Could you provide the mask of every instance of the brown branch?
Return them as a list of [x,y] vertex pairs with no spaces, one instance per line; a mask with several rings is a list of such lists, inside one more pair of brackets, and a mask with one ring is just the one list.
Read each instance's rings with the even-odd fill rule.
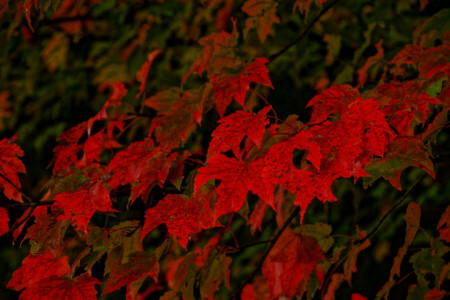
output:
[[408,189],[397,202],[379,221],[375,227],[367,234],[367,236],[355,242],[355,244],[360,244],[362,243],[375,233],[390,214],[406,199],[413,190],[420,182],[424,177],[425,177],[426,173],[423,173]]
[[302,32],[296,39],[285,46],[280,50],[274,54],[270,55],[268,59],[270,63],[277,58],[283,54],[293,46],[304,38],[309,32],[317,21],[332,7],[339,1],[335,0],[327,5],[326,7],[322,9],[318,15],[310,22]]
[[18,187],[10,180],[6,177],[0,172],[0,177],[8,183],[21,194],[24,199],[28,202],[33,202],[32,198],[30,197],[23,191]]
[[277,233],[271,240],[269,246],[260,260],[258,264],[248,278],[242,282],[240,286],[233,294],[232,299],[238,299],[240,295],[241,292],[246,285],[251,282],[260,270],[261,269],[265,259],[266,259],[272,249],[284,231],[290,224],[295,217],[297,216],[300,211],[300,206],[296,206]]
[[4,206],[6,207],[34,207],[46,205],[52,205],[54,202],[54,200],[46,200],[48,201],[30,202],[22,203],[18,203],[8,204]]

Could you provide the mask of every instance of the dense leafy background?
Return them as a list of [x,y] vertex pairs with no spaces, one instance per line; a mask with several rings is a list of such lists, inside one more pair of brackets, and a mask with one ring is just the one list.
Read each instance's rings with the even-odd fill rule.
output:
[[[253,57],[269,57],[293,41],[314,19],[323,8],[318,1],[311,1],[309,13],[294,8],[295,1],[279,1],[275,12],[280,22],[275,22],[263,44],[257,30],[251,29],[243,40],[246,15],[241,9],[244,1],[230,0],[198,1],[167,0],[163,1],[58,1],[43,0],[30,7],[29,23],[23,8],[29,1],[9,1],[9,8],[4,13],[1,6],[8,1],[0,1],[0,58],[0,129],[2,138],[18,133],[20,139],[18,143],[26,153],[23,159],[28,174],[21,176],[23,189],[35,200],[43,195],[42,188],[51,177],[50,165],[57,137],[68,129],[96,114],[108,98],[109,92],[102,83],[120,81],[130,90],[123,100],[139,110],[140,100],[134,97],[140,88],[134,76],[152,50],[162,50],[150,69],[145,91],[147,97],[167,88],[180,86],[181,80],[202,50],[199,39],[211,33],[234,30],[230,17],[236,18],[238,34],[238,55],[249,63]],[[280,120],[297,113],[303,122],[309,121],[310,111],[305,106],[313,96],[330,85],[347,83],[356,86],[358,82],[358,71],[370,57],[377,53],[376,44],[381,40],[385,55],[368,72],[368,79],[362,89],[363,94],[377,85],[383,73],[383,68],[405,45],[422,43],[425,47],[439,46],[445,33],[450,31],[450,8],[447,1],[382,0],[374,1],[349,0],[338,2],[314,24],[307,36],[271,62],[268,67],[274,89],[256,88],[275,109]],[[342,179],[333,184],[333,190],[340,201],[325,204],[313,200],[304,219],[305,223],[325,222],[332,226],[333,234],[349,236],[356,234],[357,228],[370,230],[402,194],[386,182],[379,179],[369,190],[363,190],[361,180],[354,186],[349,179]],[[402,246],[405,234],[406,201],[387,220],[371,239],[371,247],[361,253],[358,259],[358,271],[353,277],[353,286],[343,285],[337,292],[337,298],[347,299],[353,291],[372,298],[386,281],[398,248]],[[422,206],[421,229],[410,247],[405,262],[422,247],[427,247],[429,233],[437,237],[436,225],[450,198],[449,130],[443,129],[433,147],[436,181],[427,175],[409,198]],[[18,297],[16,293],[4,287],[29,251],[29,244],[11,246],[11,236],[2,236],[0,273],[1,285],[0,298]],[[237,288],[240,280],[247,277],[253,266],[253,257],[264,250],[263,245],[247,248],[232,256],[232,288]],[[189,150],[206,150],[219,117],[215,109],[204,116],[202,127],[185,144]],[[242,218],[237,217],[231,228],[240,241],[268,240],[277,228],[269,211],[262,232],[254,238]],[[121,136],[120,143],[127,144],[145,138],[149,120],[141,120],[141,125]],[[410,285],[416,282],[414,276],[408,276],[391,291],[391,298],[404,298]],[[403,187],[407,187],[422,174],[422,170],[410,168],[402,176]],[[193,76],[184,84],[186,89],[197,86],[203,79]],[[234,246],[233,236],[227,232],[222,241],[223,245]],[[15,221],[24,210],[17,208],[10,211],[10,218]],[[108,295],[105,299],[122,299],[124,290]],[[256,93],[248,96],[259,110]],[[404,262],[402,276],[413,270]],[[226,298],[230,293],[223,287],[218,295]],[[337,245],[346,243],[346,238],[336,238]],[[248,203],[252,209],[256,200],[250,196]],[[239,107],[234,101],[228,113]],[[133,216],[132,210],[124,215],[123,219]],[[105,222],[100,215],[96,222]],[[3,196],[0,202],[9,203]]]

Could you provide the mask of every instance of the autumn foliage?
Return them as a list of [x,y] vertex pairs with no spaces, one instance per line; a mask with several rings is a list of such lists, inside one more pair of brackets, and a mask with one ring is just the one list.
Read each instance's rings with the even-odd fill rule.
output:
[[[205,19],[215,23],[215,29],[194,40],[198,50],[178,78],[178,85],[157,87],[152,83],[158,66],[169,54],[161,47],[150,48],[135,70],[135,78],[102,78],[96,93],[109,95],[95,114],[82,116],[85,120],[63,131],[54,149],[48,179],[40,187],[39,197],[30,196],[20,179],[27,176],[19,137],[27,132],[0,139],[0,190],[6,199],[0,208],[0,231],[10,241],[29,245],[29,252],[5,286],[20,293],[20,299],[92,299],[114,297],[132,299],[213,299],[217,298],[266,299],[307,299],[345,297],[356,299],[387,298],[405,278],[413,280],[403,292],[403,296],[442,300],[448,294],[449,280],[450,207],[446,203],[428,234],[421,226],[421,205],[410,195],[422,180],[439,181],[438,158],[444,151],[439,139],[446,134],[450,104],[450,32],[432,27],[421,34],[421,23],[417,24],[415,44],[405,44],[390,57],[386,57],[383,39],[374,42],[372,52],[352,68],[356,80],[336,79],[332,85],[324,75],[316,81],[315,94],[305,103],[291,102],[286,117],[279,117],[277,100],[274,94],[281,85],[273,79],[271,67],[325,19],[342,18],[347,12],[344,4],[329,0],[305,1],[218,0],[201,3],[209,14]],[[116,8],[106,6],[107,1],[26,1],[0,1],[0,19],[21,24],[8,29],[11,36],[20,32],[23,45],[36,43],[40,30],[49,24],[59,24],[41,55],[48,72],[53,73],[67,63],[66,51],[83,36],[79,32],[101,30],[101,12],[126,7],[122,1],[110,1]],[[343,200],[341,190],[367,193],[385,180],[398,191],[396,201],[372,214],[373,223],[354,224],[351,232],[338,231],[339,225],[313,216],[318,209]],[[378,275],[385,283],[369,289],[353,284],[358,273],[359,256],[383,239],[374,239],[386,218],[403,203],[408,203],[400,223],[406,223],[403,244],[393,250],[390,272]],[[300,16],[302,30],[269,53],[261,49],[282,32],[286,16]],[[131,60],[135,49],[144,45],[153,21],[150,17],[116,59]],[[429,237],[426,248],[410,249],[420,229]],[[156,1],[151,8],[181,5],[194,1]],[[338,55],[329,41],[326,62],[330,67]],[[201,31],[198,19],[193,19],[188,32]],[[419,1],[414,9],[425,10],[428,1]],[[297,113],[299,105],[308,113],[307,119]],[[362,201],[359,206],[371,205]]]

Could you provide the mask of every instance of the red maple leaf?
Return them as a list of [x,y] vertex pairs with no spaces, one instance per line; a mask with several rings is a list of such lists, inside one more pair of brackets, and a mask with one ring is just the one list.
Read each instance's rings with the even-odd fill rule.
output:
[[228,116],[223,118],[218,121],[219,125],[212,133],[212,139],[209,145],[207,155],[207,159],[219,153],[223,153],[229,150],[232,150],[236,157],[241,158],[240,153],[240,145],[245,136],[246,136],[260,149],[265,127],[269,122],[266,118],[267,113],[271,108],[271,106],[267,106],[256,114],[243,111],[238,111]]
[[217,73],[225,67],[229,68],[235,66],[240,65],[240,59],[236,58],[234,54],[234,48],[237,44],[239,35],[236,26],[236,21],[232,18],[233,28],[232,34],[224,31],[218,33],[214,33],[201,38],[198,43],[203,46],[203,55],[199,57],[195,60],[187,74],[182,78],[182,85],[184,84],[190,75],[196,73],[201,77],[206,69],[210,75]]
[[215,75],[211,77],[213,85],[213,95],[219,115],[223,117],[227,108],[231,102],[233,97],[244,108],[244,104],[247,92],[250,88],[250,83],[254,82],[274,89],[270,80],[267,67],[265,66],[269,61],[263,58],[257,58],[239,74],[235,75],[228,75],[220,77]]
[[8,232],[9,230],[9,219],[8,212],[5,208],[1,207],[0,208],[0,236]]
[[186,249],[190,233],[196,233],[204,228],[208,228],[212,226],[212,217],[208,211],[200,203],[195,200],[191,199],[184,195],[174,194],[169,194],[159,201],[157,205],[147,210],[145,214],[145,220],[141,236],[143,238],[152,230],[163,223],[167,226],[169,233],[175,234],[181,246],[182,246]]
[[23,289],[35,286],[40,280],[53,276],[62,276],[69,273],[70,269],[67,256],[61,257],[57,257],[52,251],[46,251],[41,255],[37,255],[29,254],[23,261],[21,267],[14,272],[11,279],[8,283],[7,287],[19,291]]
[[115,189],[122,185],[131,184],[131,194],[130,198],[132,202],[140,196],[146,199],[149,192],[155,184],[163,185],[167,178],[172,164],[177,158],[177,153],[168,154],[166,151],[162,151],[160,147],[154,147],[154,143],[152,139],[148,138],[143,141],[133,142],[128,148],[117,153],[109,165],[108,170],[114,174],[109,182]]
[[440,239],[448,243],[450,243],[450,205],[449,205],[444,212],[441,217],[441,218],[438,223],[436,229],[439,230]]
[[50,276],[39,281],[34,285],[26,288],[20,295],[20,300],[53,300],[57,299],[62,300],[97,300],[95,285],[102,284],[99,280],[88,275],[85,273],[77,277],[72,279],[65,277]]
[[209,160],[207,166],[199,169],[198,174],[195,179],[194,192],[197,193],[201,186],[208,181],[212,179],[217,179],[221,180],[220,184],[216,190],[218,199],[215,205],[214,216],[215,220],[222,215],[232,212],[238,211],[242,206],[246,198],[248,191],[251,191],[259,196],[270,205],[273,205],[273,195],[266,189],[261,176],[262,160],[253,161],[248,165],[234,158],[230,158],[222,154],[217,154]]
[[[197,128],[197,124],[201,122],[203,109],[203,103],[202,103],[204,88],[193,89],[182,92],[170,91],[166,94],[160,94],[145,101],[144,104],[159,110],[158,116],[152,120],[151,126],[149,130],[149,136],[153,134],[160,147],[165,150],[169,151],[184,144],[191,133]],[[162,104],[163,101],[167,103]]]
[[431,79],[437,74],[441,72],[441,76],[450,76],[450,63],[449,59],[450,55],[450,34],[447,34],[442,44],[436,47],[424,48],[418,45],[408,45],[397,54],[390,62],[392,64],[397,64],[393,71],[395,73],[404,73],[400,67],[402,64],[413,65],[419,69],[419,77]]
[[314,269],[316,264],[325,258],[319,245],[315,239],[306,235],[297,235],[291,230],[287,228],[280,237],[264,262],[262,270],[263,274],[266,279],[269,290],[272,295],[277,298],[284,296],[288,298],[292,298],[296,294],[300,283],[306,284],[309,280],[309,275]]
[[389,124],[397,131],[399,135],[406,136],[414,136],[414,130],[417,125],[422,125],[427,121],[430,111],[429,104],[436,104],[440,103],[440,100],[427,94],[419,84],[415,81],[411,81],[398,84],[386,84],[380,85],[373,90],[371,92],[369,96],[372,97],[381,103],[383,112],[385,113],[389,120]]
[[154,254],[149,254],[145,252],[135,252],[129,256],[128,262],[124,264],[117,266],[112,270],[111,275],[105,285],[103,289],[103,294],[111,293],[122,287],[126,285],[128,289],[134,282],[145,279],[149,276],[153,278],[157,282],[159,271],[159,265],[157,256]]
[[107,83],[99,87],[100,91],[101,90],[105,89],[105,85],[112,87],[112,94],[106,102],[101,109],[95,116],[90,118],[87,122],[87,130],[88,134],[90,136],[93,123],[96,121],[104,120],[108,117],[107,113],[107,109],[111,107],[119,106],[122,102],[122,98],[127,94],[127,90],[123,84],[117,80],[114,84]]
[[[5,138],[0,141],[0,190],[3,190],[4,195],[10,200],[14,200],[19,202],[23,202],[21,193],[16,189],[21,187],[20,179],[18,174],[26,172],[25,166],[19,158],[25,154],[22,150],[15,142],[18,138],[15,136],[9,139]],[[15,185],[13,187],[11,183]]]
[[145,86],[149,70],[150,67],[155,58],[160,54],[161,50],[156,50],[148,54],[148,56],[147,60],[136,73],[136,77],[137,81],[141,83],[139,88],[139,92],[136,96],[136,98],[139,98],[143,93],[145,89]]
[[242,9],[249,17],[245,20],[244,38],[246,38],[249,30],[253,28],[256,28],[259,39],[263,44],[267,36],[270,32],[271,27],[274,23],[278,24],[280,21],[276,14],[278,3],[277,1],[259,0],[247,0],[242,7]]
[[430,158],[430,154],[426,149],[421,139],[417,137],[398,137],[390,143],[383,158],[375,158],[367,163],[365,166],[365,171],[373,177],[366,177],[364,180],[364,185],[367,186],[371,184],[380,177],[382,177],[389,181],[393,186],[399,190],[402,190],[400,179],[402,172],[409,167],[418,167],[424,170],[434,178],[435,174],[433,164]]
[[331,87],[323,91],[319,94],[313,97],[308,103],[306,107],[312,107],[312,114],[310,120],[307,124],[316,124],[321,123],[327,119],[330,115],[335,114],[339,116],[343,115],[346,111],[350,103],[357,99],[360,95],[359,91],[349,85],[340,85]]
[[62,211],[62,214],[58,216],[58,220],[70,220],[77,230],[87,234],[87,224],[96,211],[105,212],[116,212],[112,207],[108,189],[102,185],[101,181],[97,180],[95,183],[88,187],[84,187],[73,193],[64,192],[54,197],[54,203],[52,206],[52,211]]

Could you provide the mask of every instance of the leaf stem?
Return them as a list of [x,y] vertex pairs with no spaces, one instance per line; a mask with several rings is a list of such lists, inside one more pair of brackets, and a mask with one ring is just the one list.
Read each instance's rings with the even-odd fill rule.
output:
[[33,202],[33,200],[23,191],[10,180],[6,177],[0,172],[0,177],[4,180],[20,193],[24,199],[28,202]]
[[320,12],[306,27],[302,32],[296,39],[285,46],[277,52],[269,56],[268,61],[269,59],[269,64],[277,58],[283,54],[293,46],[304,38],[309,32],[315,23],[332,7],[339,1],[335,0],[328,5],[320,11]]

